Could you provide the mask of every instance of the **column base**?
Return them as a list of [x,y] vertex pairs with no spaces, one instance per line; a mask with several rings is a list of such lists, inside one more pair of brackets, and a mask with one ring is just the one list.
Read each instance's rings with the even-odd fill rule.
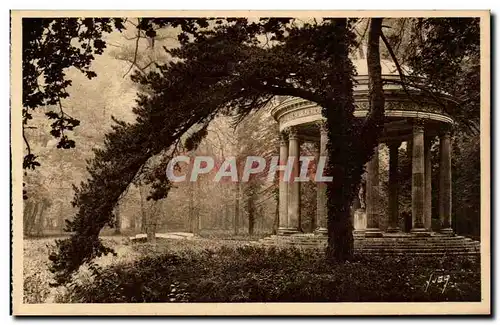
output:
[[327,228],[323,227],[319,227],[314,230],[314,234],[319,235],[327,235],[328,232]]
[[388,227],[386,230],[386,232],[390,233],[394,233],[401,232],[401,229],[398,227]]
[[383,235],[382,231],[378,228],[367,228],[365,231],[365,237],[383,237]]
[[361,230],[357,229],[359,230],[353,230],[353,238],[365,238],[365,230]]
[[290,235],[294,234],[299,233],[299,230],[294,228],[279,228],[278,231],[278,235]]
[[418,237],[427,237],[431,236],[431,233],[425,228],[412,228],[410,231],[411,234]]
[[452,236],[454,235],[454,232],[452,228],[442,228],[444,229],[440,229],[439,232],[440,234]]

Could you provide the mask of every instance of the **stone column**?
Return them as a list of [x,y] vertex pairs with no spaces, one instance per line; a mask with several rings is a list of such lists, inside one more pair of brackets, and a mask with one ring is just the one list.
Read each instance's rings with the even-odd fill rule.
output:
[[412,166],[412,218],[413,224],[411,232],[417,235],[427,235],[429,234],[425,228],[424,222],[425,218],[425,211],[424,207],[425,203],[425,181],[424,146],[424,127],[422,121],[416,121],[413,127],[413,135]]
[[410,140],[407,140],[406,144],[407,158],[410,162],[411,164],[412,158],[412,153],[413,143],[412,139],[408,139]]
[[[279,224],[278,233],[283,234],[287,232],[288,226],[288,183],[285,179],[285,170],[279,172]],[[288,158],[288,141],[284,133],[281,134],[280,149],[280,154],[279,165],[286,165]]]
[[[317,217],[316,219],[318,224],[316,225],[318,226],[315,231],[318,234],[327,234],[327,184],[324,182],[317,182]],[[324,124],[322,122],[320,125],[320,140],[319,157],[327,157],[328,153],[327,149],[328,139],[327,131]]]
[[431,155],[432,137],[425,137],[424,151],[425,167],[425,203],[424,207],[425,213],[424,226],[428,231],[432,231],[432,172]]
[[296,129],[292,128],[289,133],[289,157],[293,157],[293,166],[288,188],[289,188],[288,205],[288,232],[292,233],[294,232],[298,232],[299,228],[300,216],[300,182],[294,180],[299,176],[300,168],[300,145],[299,140]]
[[367,227],[365,233],[365,237],[381,237],[382,233],[379,228],[379,159],[379,154],[378,145],[377,145],[374,153],[372,159],[368,163],[367,167],[366,190],[366,209]]
[[444,234],[452,235],[453,233],[451,222],[451,151],[451,140],[449,130],[440,136],[440,157],[439,202],[439,214],[441,226],[440,232]]
[[389,198],[388,202],[389,208],[389,224],[386,232],[400,232],[399,223],[399,203],[398,196],[399,184],[398,165],[399,147],[401,143],[398,141],[387,143],[389,150]]

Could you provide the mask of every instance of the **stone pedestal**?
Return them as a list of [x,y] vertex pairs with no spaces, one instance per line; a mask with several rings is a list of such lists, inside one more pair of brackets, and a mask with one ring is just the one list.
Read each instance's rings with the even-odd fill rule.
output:
[[357,234],[364,234],[366,230],[367,226],[366,212],[362,209],[356,209],[354,212],[353,224],[354,228],[354,233]]
[[379,200],[379,155],[378,146],[377,146],[374,153],[372,159],[368,163],[367,169],[366,192],[366,211],[367,225],[365,233],[365,237],[381,237],[382,233],[379,227],[379,206],[378,208]]

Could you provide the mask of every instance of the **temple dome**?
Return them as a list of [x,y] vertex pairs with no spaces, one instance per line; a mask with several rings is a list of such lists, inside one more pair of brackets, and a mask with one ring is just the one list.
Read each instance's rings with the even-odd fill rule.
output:
[[[382,59],[381,62],[382,71],[382,75],[390,75],[399,76],[396,65],[392,62],[394,61]],[[354,59],[352,61],[356,69],[358,76],[367,76],[368,74],[368,69],[367,60],[365,59]]]

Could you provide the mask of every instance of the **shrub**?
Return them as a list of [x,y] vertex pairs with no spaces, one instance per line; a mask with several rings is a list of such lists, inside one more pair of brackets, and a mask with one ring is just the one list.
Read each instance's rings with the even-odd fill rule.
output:
[[50,293],[49,287],[45,284],[40,275],[36,274],[30,274],[24,278],[23,287],[23,299],[24,303],[42,303],[46,300]]
[[[296,302],[329,301],[333,302],[382,301],[480,301],[480,286],[479,259],[472,257],[360,257],[351,263],[332,264],[325,261],[323,252],[293,248],[268,248],[249,246],[245,247],[222,247],[215,249],[202,249],[189,253],[185,252],[181,254],[168,252],[146,256],[134,262],[125,262],[104,268],[92,267],[90,281],[72,281],[68,289],[71,302],[184,302]],[[450,281],[444,293],[434,285],[426,289],[426,283],[431,273],[436,271],[451,275]]]
[[[51,279],[51,275],[46,266],[47,262],[48,243],[44,240],[36,239],[24,243],[23,275],[23,299],[24,303],[41,303],[45,302],[51,293],[51,289],[48,284]],[[41,256],[45,257],[45,259],[39,257]]]

